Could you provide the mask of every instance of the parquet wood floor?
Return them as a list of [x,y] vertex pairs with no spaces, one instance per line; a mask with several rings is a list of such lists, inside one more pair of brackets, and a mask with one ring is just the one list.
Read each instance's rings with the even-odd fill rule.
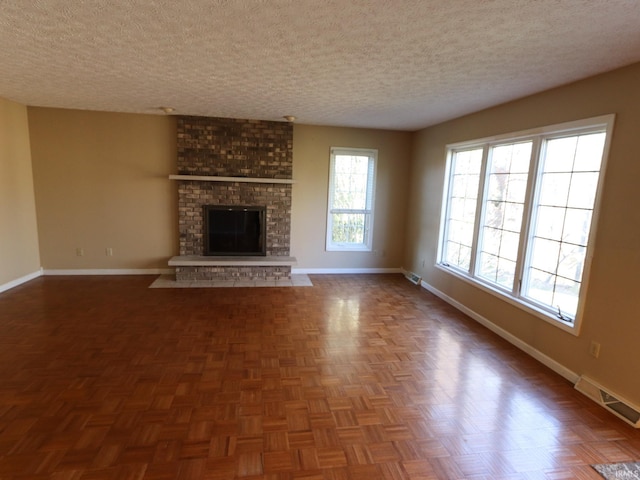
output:
[[365,275],[357,276],[312,276],[314,288],[148,289],[153,277],[42,277],[0,295],[0,479],[102,480],[221,479],[263,480],[484,479],[599,479],[589,464],[640,459],[640,433],[577,393],[569,383],[422,289],[398,275]]

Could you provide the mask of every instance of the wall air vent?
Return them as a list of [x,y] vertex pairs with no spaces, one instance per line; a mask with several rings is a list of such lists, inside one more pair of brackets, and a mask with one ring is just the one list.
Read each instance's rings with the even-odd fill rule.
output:
[[575,384],[575,389],[582,393],[604,407],[629,424],[636,428],[640,428],[640,408],[634,406],[617,395],[611,393],[595,382],[587,377],[581,376]]

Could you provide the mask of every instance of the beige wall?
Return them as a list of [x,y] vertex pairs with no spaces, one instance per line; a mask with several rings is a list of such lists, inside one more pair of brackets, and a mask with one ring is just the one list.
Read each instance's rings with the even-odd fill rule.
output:
[[[176,170],[176,138],[174,118],[160,116],[123,114],[32,107],[28,109],[39,229],[41,233],[40,253],[44,270],[166,268],[168,257],[177,254],[177,187],[166,178]],[[294,177],[292,217],[292,254],[298,258],[297,268],[317,269],[374,268],[399,268],[402,263],[404,243],[404,227],[411,133],[401,132],[296,125],[294,129]],[[329,159],[329,149],[332,145],[379,149],[376,194],[373,253],[324,252]],[[105,256],[105,248],[113,248],[114,256]],[[76,248],[83,248],[84,256],[76,256]]]
[[39,271],[40,263],[38,248],[38,240],[29,136],[27,110],[25,106],[0,98],[0,287],[3,285]]
[[[29,118],[41,259],[44,270],[67,269],[143,269],[166,268],[169,257],[177,253],[177,186],[167,177],[176,170],[176,144],[175,119],[164,116],[110,113],[29,107]],[[113,256],[105,256],[105,248],[113,248]],[[84,256],[76,256],[76,248],[84,249]]]
[[[410,213],[408,217],[406,265],[423,275],[426,282],[576,373],[587,375],[640,406],[640,382],[637,375],[640,341],[640,281],[637,276],[640,269],[640,160],[640,63],[632,66],[471,115],[417,132],[414,138],[410,190]],[[446,144],[600,115],[616,113],[616,119],[604,185],[595,251],[585,312],[579,338],[567,333],[435,268],[440,211],[442,199]],[[591,357],[588,352],[591,339],[602,344],[599,360]]]
[[[402,266],[407,198],[406,186],[408,179],[411,134],[403,132],[301,125],[294,125],[293,176],[295,183],[293,187],[292,208],[291,254],[297,258],[299,264],[295,268],[314,269],[398,268]],[[327,195],[328,189],[330,151],[331,146],[378,149],[373,246],[373,252],[325,252]]]

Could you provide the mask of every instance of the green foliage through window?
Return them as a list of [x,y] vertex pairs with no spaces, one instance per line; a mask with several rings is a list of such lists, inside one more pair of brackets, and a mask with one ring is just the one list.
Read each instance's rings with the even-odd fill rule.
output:
[[327,245],[327,250],[371,250],[371,232],[373,212],[373,200],[377,152],[373,150],[332,148],[331,153],[329,193]]

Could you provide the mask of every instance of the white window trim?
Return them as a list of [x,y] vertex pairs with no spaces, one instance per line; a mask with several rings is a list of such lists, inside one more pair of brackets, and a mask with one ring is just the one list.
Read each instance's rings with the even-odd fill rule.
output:
[[[443,182],[444,185],[439,226],[436,268],[454,276],[531,314],[577,337],[580,332],[589,285],[591,265],[595,247],[601,200],[615,117],[614,113],[580,120],[509,133],[446,145],[446,165]],[[533,303],[514,296],[503,290],[453,266],[444,265],[441,260],[444,249],[444,235],[448,202],[451,157],[453,152],[476,147],[487,147],[507,141],[512,142],[533,138],[534,142],[540,142],[544,137],[562,134],[578,134],[582,131],[594,129],[600,127],[604,128],[606,135],[592,216],[591,229],[590,229],[581,286],[581,292],[574,322],[564,321],[551,314],[545,309],[539,308]],[[521,241],[529,241],[529,225],[521,234],[527,237]]]
[[[325,245],[326,251],[341,252],[371,252],[373,248],[373,232],[375,205],[375,198],[377,171],[378,155],[378,150],[374,149],[369,149],[346,147],[331,147],[330,152],[330,162],[327,204],[327,223]],[[344,155],[367,156],[373,159],[373,168],[372,177],[369,182],[371,186],[370,199],[370,207],[366,212],[369,216],[369,220],[366,229],[365,238],[365,242],[361,244],[341,243],[334,243],[332,240],[332,211],[331,207],[333,203],[333,185],[335,162],[335,155]],[[363,211],[357,210],[358,213]]]

